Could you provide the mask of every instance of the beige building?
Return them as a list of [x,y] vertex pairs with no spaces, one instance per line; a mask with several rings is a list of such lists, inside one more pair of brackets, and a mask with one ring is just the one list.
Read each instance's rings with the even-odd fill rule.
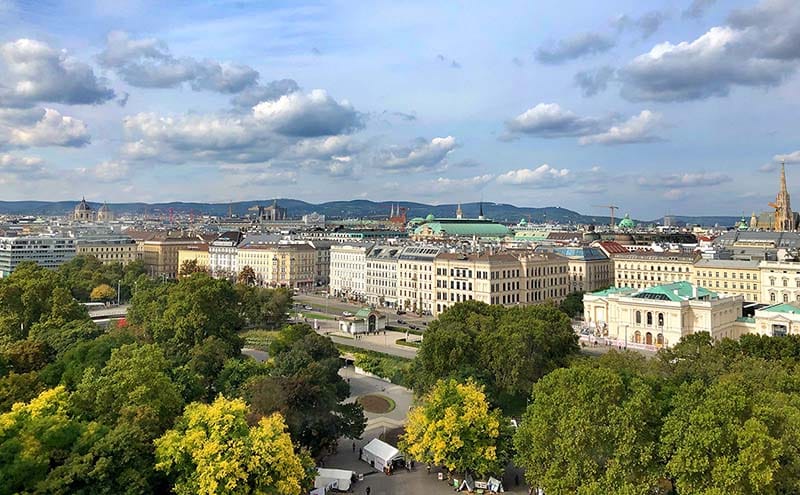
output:
[[442,251],[441,247],[430,245],[405,246],[399,256],[398,265],[398,304],[401,309],[412,312],[427,314],[433,314],[435,301],[434,296],[434,260]]
[[568,259],[569,284],[569,292],[588,292],[600,290],[614,285],[614,262],[600,248],[592,247],[553,247],[551,248],[537,248],[536,252],[552,252]]
[[399,256],[402,248],[397,246],[383,245],[375,245],[366,256],[365,289],[367,302],[374,306],[396,307],[398,300],[397,292],[398,284],[397,272]]
[[291,244],[251,244],[238,247],[237,262],[240,271],[247,266],[252,268],[256,277],[256,283],[261,286],[282,287],[304,290],[309,290],[313,288],[315,279],[317,255],[316,250],[306,243],[293,243]]
[[210,265],[209,246],[205,244],[194,246],[185,247],[178,250],[178,273],[180,274],[181,267],[183,267],[185,262],[195,261],[198,267],[207,270],[210,274]]
[[742,295],[746,302],[763,302],[760,286],[760,274],[759,261],[729,260],[707,260],[701,259],[696,262],[692,274],[692,284],[707,288],[719,294],[729,296]]
[[179,250],[191,247],[195,247],[205,244],[204,241],[196,237],[171,237],[159,234],[160,235],[148,236],[137,243],[139,254],[145,265],[148,275],[155,278],[174,279],[178,277],[179,265],[178,254]]
[[614,345],[644,346],[652,349],[673,346],[685,335],[706,331],[716,339],[737,338],[743,333],[747,333],[747,329],[739,323],[742,315],[743,295],[723,296],[685,281],[641,289],[613,288],[584,295],[584,324],[595,336],[607,338]]
[[76,239],[76,254],[79,256],[93,256],[105,264],[120,263],[125,265],[138,259],[137,244],[133,239],[125,237],[118,238],[94,239]]
[[695,262],[700,257],[693,253],[680,253],[636,252],[637,253],[617,254],[613,256],[615,282],[615,287],[625,287],[641,289],[682,281],[690,282],[692,278],[693,267]]
[[761,302],[770,304],[781,303],[800,303],[800,263],[797,262],[761,261],[759,265],[761,284]]
[[432,312],[437,315],[458,302],[469,300],[476,300],[491,304],[513,305],[541,303],[547,301],[560,302],[569,293],[568,262],[566,258],[550,253],[540,253],[513,251],[496,253],[468,254],[456,253],[446,253],[438,255],[434,262],[434,277],[435,305]]

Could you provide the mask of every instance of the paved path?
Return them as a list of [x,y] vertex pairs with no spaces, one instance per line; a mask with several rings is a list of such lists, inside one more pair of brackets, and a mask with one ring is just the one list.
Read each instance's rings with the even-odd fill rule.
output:
[[[344,303],[340,299],[332,297],[328,298],[321,295],[299,294],[294,296],[294,301],[299,304],[312,306],[313,310],[334,315],[340,316],[344,310],[353,313],[367,305],[366,303],[358,304]],[[394,326],[408,327],[410,325],[414,325],[423,331],[425,327],[424,323],[428,323],[434,319],[432,316],[419,316],[412,313],[408,313],[401,315],[396,315],[396,311],[389,308],[376,308],[386,315],[388,324]],[[397,320],[401,320],[405,323],[400,324]]]

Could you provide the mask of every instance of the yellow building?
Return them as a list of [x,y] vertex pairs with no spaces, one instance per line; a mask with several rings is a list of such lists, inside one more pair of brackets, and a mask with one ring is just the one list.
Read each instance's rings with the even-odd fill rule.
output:
[[491,304],[509,305],[541,303],[547,301],[560,302],[569,293],[568,262],[566,258],[550,253],[535,253],[528,251],[508,251],[497,253],[466,254],[458,253],[446,253],[436,256],[434,263],[434,281],[435,303],[433,307],[434,317],[460,301],[475,300]]
[[239,271],[248,266],[253,269],[256,277],[256,283],[262,286],[294,288],[304,290],[313,289],[316,271],[317,252],[311,245],[298,243],[296,244],[251,244],[239,247],[237,261]]
[[210,272],[210,263],[209,248],[207,244],[201,244],[199,245],[186,247],[184,248],[178,249],[178,273],[180,274],[181,267],[183,267],[185,262],[195,261],[198,267],[206,270]]
[[158,278],[173,279],[177,278],[179,267],[178,252],[182,249],[204,245],[204,241],[196,237],[172,237],[160,235],[149,236],[144,240],[138,242],[138,248],[140,256],[144,263],[148,274],[152,277]]
[[699,260],[695,263],[692,275],[692,283],[723,295],[742,295],[745,301],[752,302],[764,302],[760,291],[760,274],[759,261],[727,260]]
[[684,253],[637,252],[633,253],[613,254],[615,282],[615,287],[626,287],[639,289],[657,286],[674,282],[685,281],[689,283],[692,279],[693,266],[699,256],[693,253]]
[[78,239],[76,242],[76,255],[81,256],[93,256],[105,264],[119,263],[126,265],[138,258],[137,245],[133,239],[125,237],[123,238],[93,239]]

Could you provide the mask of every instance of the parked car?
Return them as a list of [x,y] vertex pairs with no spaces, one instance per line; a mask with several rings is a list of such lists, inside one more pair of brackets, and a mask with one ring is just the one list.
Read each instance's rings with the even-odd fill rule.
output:
[[353,313],[347,311],[343,311],[342,314],[342,316],[346,317],[350,317],[353,316]]
[[406,323],[405,321],[401,319],[397,319],[397,323],[402,325]]
[[402,315],[406,314],[406,312],[400,309],[399,308],[396,312],[397,315]]
[[305,305],[302,307],[306,310],[311,310],[314,308],[310,305]]
[[409,328],[413,330],[417,330],[420,328],[416,325],[412,324],[408,326],[410,327]]

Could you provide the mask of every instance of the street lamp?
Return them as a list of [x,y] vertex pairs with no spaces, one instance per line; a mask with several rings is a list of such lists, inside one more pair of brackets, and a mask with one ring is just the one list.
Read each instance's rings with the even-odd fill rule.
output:
[[624,347],[627,351],[628,335],[628,329],[629,325],[626,324],[625,327],[625,342]]

